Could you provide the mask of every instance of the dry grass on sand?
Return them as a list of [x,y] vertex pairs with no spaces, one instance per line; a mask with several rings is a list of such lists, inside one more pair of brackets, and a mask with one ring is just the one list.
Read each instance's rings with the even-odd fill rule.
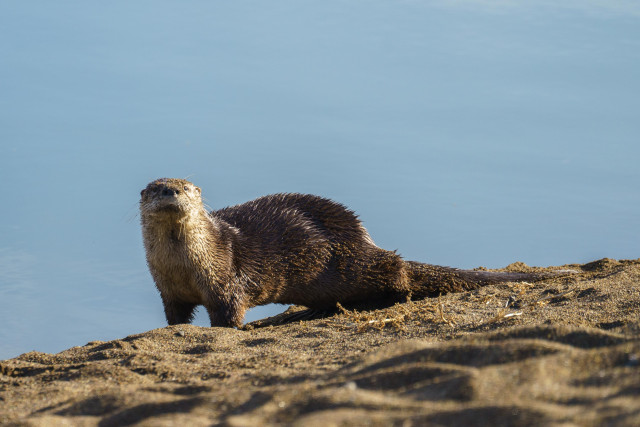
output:
[[93,342],[52,355],[34,351],[0,363],[0,425],[225,425],[236,426],[281,425],[325,426],[340,425],[640,425],[640,261],[617,261],[605,259],[581,266],[564,266],[581,270],[579,275],[533,283],[509,283],[434,299],[400,304],[387,309],[367,312],[344,312],[333,317],[273,327],[239,330],[182,325],[158,329],[109,342]]

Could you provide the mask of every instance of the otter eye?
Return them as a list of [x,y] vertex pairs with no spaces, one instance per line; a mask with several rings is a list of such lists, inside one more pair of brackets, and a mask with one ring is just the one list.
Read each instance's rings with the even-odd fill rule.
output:
[[185,185],[183,188],[185,192],[188,192],[189,190],[188,186]]

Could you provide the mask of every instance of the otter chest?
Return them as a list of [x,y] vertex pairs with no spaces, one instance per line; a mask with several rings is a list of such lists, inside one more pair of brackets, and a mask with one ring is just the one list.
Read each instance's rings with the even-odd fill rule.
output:
[[169,292],[186,300],[200,300],[200,293],[197,286],[198,267],[193,262],[193,258],[190,253],[190,248],[184,241],[171,235],[166,235],[156,241],[153,248],[148,252],[148,260],[151,268],[159,280],[156,280],[158,286],[163,291]]

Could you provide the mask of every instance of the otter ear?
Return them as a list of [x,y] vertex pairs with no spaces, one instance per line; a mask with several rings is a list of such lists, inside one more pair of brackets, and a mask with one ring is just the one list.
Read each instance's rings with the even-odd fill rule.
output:
[[142,198],[143,196],[144,198],[146,191],[146,189],[143,189],[140,194]]

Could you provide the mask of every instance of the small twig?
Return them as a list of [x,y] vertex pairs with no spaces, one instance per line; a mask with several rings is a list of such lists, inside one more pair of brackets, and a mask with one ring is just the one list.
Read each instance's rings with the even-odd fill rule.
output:
[[445,318],[444,313],[444,307],[441,298],[439,294],[438,301],[438,306],[439,310],[438,310],[441,320],[446,323],[450,326],[453,327],[456,325],[455,321]]
[[523,314],[523,312],[513,312],[503,315],[502,317],[506,318],[515,316],[519,316]]
[[541,304],[547,301],[555,298],[559,298],[574,292],[574,290],[569,290],[562,293],[555,295],[549,295],[545,297],[539,299],[528,305],[536,305]]
[[384,324],[398,320],[401,320],[398,318],[388,318],[386,319],[373,319],[368,321],[367,323],[369,324],[378,323],[382,323]]
[[493,323],[504,319],[513,317],[523,315],[523,312],[517,312],[505,313],[501,310],[497,315],[488,321],[489,323]]

